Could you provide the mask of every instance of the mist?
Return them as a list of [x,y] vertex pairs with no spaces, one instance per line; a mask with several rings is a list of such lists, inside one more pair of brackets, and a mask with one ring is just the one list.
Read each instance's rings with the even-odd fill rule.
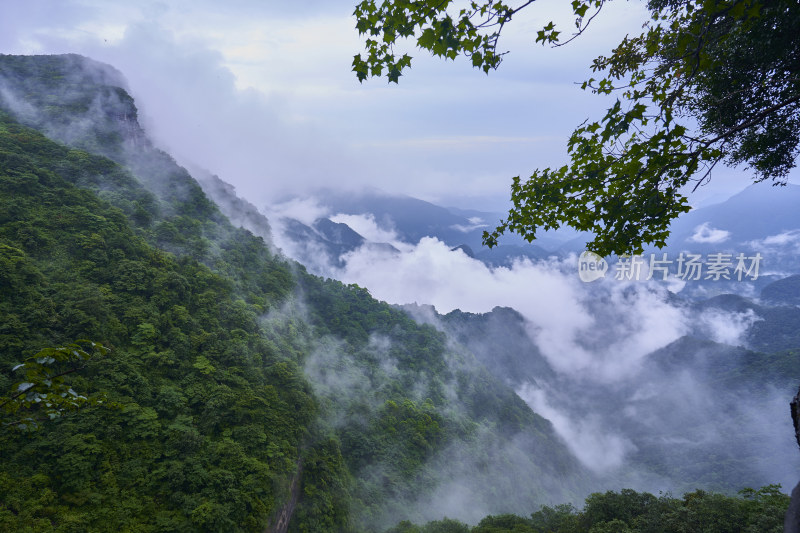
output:
[[[504,34],[506,45],[513,49],[497,72],[487,77],[472,69],[468,61],[444,63],[412,50],[415,66],[398,87],[387,87],[383,79],[358,84],[349,63],[362,46],[351,19],[353,2],[306,3],[240,2],[229,6],[201,3],[147,1],[134,4],[72,0],[57,3],[39,0],[0,5],[0,52],[23,54],[79,53],[116,66],[129,80],[129,88],[141,109],[141,123],[157,146],[173,155],[182,166],[198,165],[223,178],[254,204],[274,203],[287,194],[300,194],[333,183],[340,189],[358,189],[367,186],[465,208],[506,209],[511,176],[529,175],[535,166],[560,165],[566,156],[565,143],[573,127],[591,115],[603,112],[608,103],[577,88],[598,50],[610,50],[620,37],[640,29],[644,7],[610,3],[585,36],[568,47],[544,51],[530,42],[529,35],[539,23],[539,15],[520,14]],[[720,171],[721,178],[697,193],[705,199],[739,190],[748,182],[738,174]],[[553,0],[536,5],[541,15],[565,21],[565,6]]]
[[[515,86],[476,82],[454,96],[452,77],[407,83],[389,102],[384,85],[356,86],[349,71],[349,59],[359,46],[348,20],[350,4],[328,8],[308,24],[298,22],[311,8],[290,15],[273,7],[266,37],[274,56],[288,55],[278,63],[263,61],[266,66],[295,63],[293,79],[281,80],[286,71],[253,73],[263,56],[251,57],[241,43],[220,43],[150,14],[157,6],[103,18],[91,8],[43,13],[41,4],[32,3],[18,20],[0,39],[5,51],[77,51],[114,65],[129,80],[126,86],[136,99],[144,131],[193,173],[230,221],[262,237],[273,249],[302,260],[313,273],[366,287],[375,298],[399,305],[416,303],[435,307],[415,316],[447,333],[460,364],[486,370],[547,420],[577,461],[603,481],[595,489],[630,487],[652,491],[724,487],[694,464],[721,452],[736,463],[735,483],[793,485],[799,464],[788,415],[786,386],[752,390],[737,381],[715,380],[719,367],[707,365],[709,353],[724,362],[726,357],[747,357],[748,331],[763,318],[755,311],[699,310],[675,298],[663,283],[624,283],[609,278],[587,285],[577,277],[577,257],[516,261],[510,266],[492,268],[431,236],[411,243],[399,239],[391,220],[332,211],[310,193],[325,184],[356,192],[366,185],[470,208],[505,207],[509,177],[529,173],[540,161],[557,163],[564,157],[564,138],[595,106],[577,96],[575,116],[552,104],[579,76],[548,65],[560,83],[543,83],[525,74],[529,60],[502,80]],[[527,502],[579,501],[581,486],[558,487],[556,472],[541,473],[532,443],[523,435],[480,430],[474,442],[454,442],[430,460],[432,494],[421,501],[403,501],[379,518],[388,525],[410,508],[416,520],[426,520],[448,515],[473,521],[490,512],[529,512]],[[399,376],[389,339],[374,335],[362,353],[351,353],[333,336],[312,345],[303,368],[332,416],[328,422],[334,429],[360,424],[383,405],[370,395]],[[462,339],[443,316],[455,310],[478,314],[492,313],[498,306],[514,309],[521,315],[520,337],[506,338],[508,354],[524,361],[541,358],[542,373],[512,373],[521,363],[504,367],[477,356],[480,346]],[[348,225],[370,242],[342,255],[286,236],[290,218],[310,225],[323,216]],[[458,398],[456,383],[431,383],[421,374],[408,395],[422,403],[433,389],[449,398]],[[172,167],[169,157],[159,162],[128,158],[127,163],[152,178],[147,185],[160,195],[158,170]],[[81,124],[47,124],[51,135],[80,145]],[[44,120],[5,88],[0,95],[20,115],[34,122]],[[504,481],[500,497],[481,494],[479,484],[491,474]],[[103,106],[123,104],[110,98],[90,106],[86,124],[102,119]],[[542,480],[532,493],[503,504],[528,478]],[[301,312],[284,310],[263,318],[278,329],[287,314],[304,323]],[[764,239],[763,246],[797,241],[796,234],[789,232]],[[496,95],[536,94],[525,106]],[[377,371],[365,372],[359,357],[377,358]],[[718,229],[706,228],[698,239],[723,239]],[[343,75],[317,78],[327,63]],[[381,479],[380,465],[369,465],[367,479]],[[475,111],[476,122],[463,123],[464,108]],[[722,344],[723,348],[685,341],[686,337]],[[358,397],[364,419],[349,411]],[[194,189],[191,185],[170,193],[188,197]],[[470,69],[449,70],[463,82]],[[476,450],[496,449],[492,457],[476,456]],[[427,75],[434,71],[422,59],[419,71]],[[318,52],[304,64],[294,58],[308,58],[308,48]],[[502,103],[485,112],[488,98]],[[242,15],[224,19],[234,28]],[[295,42],[294,55],[286,51],[285,42]],[[282,201],[289,193],[302,199]],[[297,99],[295,94],[323,96]],[[687,453],[697,460],[687,466]]]
[[[754,394],[751,384],[727,373],[729,368],[765,356],[747,350],[752,326],[764,320],[757,311],[698,306],[669,292],[674,285],[657,281],[627,282],[614,279],[612,271],[599,281],[584,284],[577,275],[577,256],[536,261],[521,258],[509,267],[490,267],[431,236],[414,243],[401,240],[390,220],[377,220],[372,216],[332,212],[317,201],[306,198],[307,214],[346,223],[373,241],[391,245],[391,249],[362,246],[315,268],[320,274],[367,287],[374,297],[405,307],[416,320],[432,324],[475,353],[490,372],[507,382],[535,412],[548,419],[574,456],[603,481],[595,489],[631,487],[642,490],[680,493],[700,487],[726,491],[735,490],[731,485],[754,486],[779,482],[787,489],[796,483],[794,472],[800,464],[786,407],[797,386],[787,377],[781,386],[770,385]],[[448,314],[454,311],[481,316],[497,315],[499,308],[510,308],[519,313],[519,334],[486,326],[481,339],[463,332],[476,326],[462,325]],[[716,455],[731,458],[726,482],[697,465]],[[463,513],[448,516],[467,516],[474,503],[464,506]],[[452,498],[441,504],[451,510],[455,504]],[[310,252],[316,258],[327,258],[325,252]]]
[[[699,309],[675,297],[662,282],[620,282],[610,276],[590,284],[579,280],[576,255],[537,261],[521,259],[503,267],[491,267],[431,236],[412,243],[401,238],[392,220],[371,215],[335,212],[314,196],[290,200],[259,208],[238,196],[237,190],[209,172],[193,169],[194,176],[220,209],[203,203],[194,179],[165,153],[155,149],[136,128],[125,132],[124,151],[107,154],[126,164],[163,203],[194,202],[212,218],[222,216],[262,237],[272,250],[301,260],[313,273],[366,287],[374,297],[398,305],[423,304],[413,316],[440,329],[449,339],[445,366],[455,375],[445,382],[423,372],[402,370],[396,352],[405,348],[387,336],[374,335],[358,350],[334,336],[313,338],[300,293],[295,309],[271,311],[263,320],[279,336],[292,328],[306,331],[303,369],[324,409],[323,425],[334,433],[352,437],[369,431],[391,408],[387,402],[397,389],[417,407],[454,421],[472,419],[477,411],[467,381],[481,375],[485,385],[509,401],[513,390],[539,417],[543,435],[553,430],[572,457],[559,457],[554,467],[537,459],[557,452],[533,432],[482,423],[429,456],[420,483],[427,489],[420,500],[390,493],[391,504],[379,509],[368,506],[355,511],[388,527],[405,516],[421,522],[449,515],[473,522],[492,512],[530,512],[535,505],[580,501],[588,490],[629,487],[656,492],[692,490],[698,486],[730,491],[730,484],[792,483],[785,465],[797,463],[785,414],[786,390],[776,387],[755,395],[739,382],[729,389],[715,385],[713,359],[746,356],[729,348],[747,343],[749,329],[764,319],[754,310]],[[112,94],[87,106],[85,114],[66,126],[54,123],[3,83],[3,101],[19,115],[72,145],[94,148],[91,124],[107,124],[110,109],[136,114],[130,103]],[[287,236],[294,222],[313,225],[322,217],[354,229],[366,242],[341,254],[312,240]],[[459,328],[469,328],[471,318],[447,318],[451,312],[490,314],[507,307],[520,314],[518,335],[510,336],[498,329],[488,331],[489,345],[461,336]],[[212,262],[233,235],[206,228],[208,250],[183,250],[178,236],[161,241],[162,249]],[[391,475],[391,452],[358,466],[365,490],[378,490]],[[735,466],[724,484],[698,466],[708,456],[724,453]],[[81,74],[102,81],[116,72],[89,62]],[[576,465],[583,465],[598,481],[589,484]],[[441,398],[444,411],[428,407],[429,398]],[[525,360],[536,358],[542,361],[530,372]],[[503,337],[503,355],[491,349]],[[711,341],[713,345],[694,344],[686,338]],[[726,405],[727,418],[719,418],[719,405]],[[494,491],[488,495],[482,490],[491,480]],[[508,361],[501,367],[494,358],[500,354]],[[127,128],[116,118],[109,124]]]

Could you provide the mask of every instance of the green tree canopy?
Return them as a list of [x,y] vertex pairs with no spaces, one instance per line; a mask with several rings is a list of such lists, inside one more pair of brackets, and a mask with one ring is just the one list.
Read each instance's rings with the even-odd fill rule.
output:
[[[517,232],[531,242],[540,231],[568,226],[595,234],[588,248],[600,254],[640,252],[646,243],[664,247],[671,221],[690,209],[686,192],[708,179],[716,164],[744,165],[752,169],[754,181],[770,180],[784,185],[788,172],[795,166],[800,138],[800,4],[793,0],[649,0],[650,18],[640,35],[625,38],[608,55],[596,58],[591,66],[593,74],[581,87],[597,94],[616,95],[616,101],[600,119],[583,122],[568,139],[569,163],[559,168],[536,169],[528,179],[513,178],[511,189],[512,208],[494,232],[484,232],[484,243],[493,247],[505,231]],[[456,3],[451,0],[364,0],[355,7],[356,27],[365,38],[366,55],[356,54],[352,66],[359,80],[382,75],[396,83],[403,71],[411,66],[412,57],[395,49],[401,41],[408,40],[436,56],[452,59],[463,55],[485,73],[500,66],[505,53],[498,46],[502,30],[522,10],[534,5],[533,0],[520,0],[517,6],[490,0]],[[579,36],[601,11],[607,0],[571,0],[576,25],[567,40],[552,21],[540,30],[534,39],[539,43],[559,46]]]

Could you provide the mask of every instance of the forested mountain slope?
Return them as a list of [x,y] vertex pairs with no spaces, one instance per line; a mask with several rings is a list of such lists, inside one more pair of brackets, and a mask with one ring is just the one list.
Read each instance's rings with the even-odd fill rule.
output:
[[[441,316],[432,309],[405,306],[413,316],[428,317],[429,322],[468,348],[498,379],[511,385],[537,409],[537,403],[549,407],[548,418],[559,417],[563,436],[574,436],[566,442],[576,454],[593,447],[608,452],[606,456],[588,453],[585,457],[600,465],[613,452],[624,458],[619,465],[605,469],[605,482],[611,486],[646,487],[654,491],[670,486],[675,493],[700,489],[734,493],[743,488],[781,482],[787,490],[796,483],[800,461],[787,406],[800,384],[800,342],[795,340],[799,323],[796,306],[760,304],[732,294],[695,302],[675,300],[693,327],[688,334],[628,365],[628,379],[609,380],[582,373],[556,372],[532,339],[524,317],[512,309],[497,307],[491,313],[475,314],[456,310]],[[716,321],[736,330],[736,320],[742,321],[742,338],[747,348],[712,340],[703,322]],[[619,317],[606,310],[610,321]],[[578,439],[588,434],[592,439]]]
[[[538,504],[574,501],[587,491],[591,478],[554,433],[551,423],[534,413],[505,383],[490,374],[474,356],[431,326],[417,324],[403,312],[373,299],[365,289],[311,276],[270,249],[264,239],[231,224],[188,172],[151,144],[138,124],[136,109],[118,72],[80,56],[0,57],[0,394],[10,396],[21,378],[11,369],[38,350],[84,338],[104,343],[111,353],[64,377],[81,395],[105,394],[106,402],[41,423],[38,432],[21,431],[6,417],[0,440],[0,529],[14,531],[261,531],[274,527],[280,515],[291,516],[290,531],[379,530],[404,518],[420,521],[451,514],[474,520],[488,513],[532,509]],[[269,223],[251,219],[266,233]]]

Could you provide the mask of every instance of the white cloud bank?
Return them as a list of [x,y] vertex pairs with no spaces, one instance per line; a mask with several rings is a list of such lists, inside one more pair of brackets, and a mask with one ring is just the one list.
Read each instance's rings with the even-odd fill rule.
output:
[[725,242],[731,235],[729,231],[714,228],[707,222],[695,227],[693,235],[688,238],[689,242],[706,243],[712,244]]
[[389,240],[401,253],[365,247],[360,248],[344,256],[346,263],[343,268],[331,268],[327,274],[346,282],[368,287],[375,298],[398,304],[415,303],[434,305],[439,312],[446,313],[454,309],[477,313],[487,312],[496,306],[512,307],[528,320],[531,337],[554,368],[563,372],[584,372],[605,380],[621,379],[636,371],[640,359],[647,354],[672,342],[689,330],[682,312],[665,301],[666,291],[655,284],[628,284],[612,280],[588,285],[578,279],[575,257],[562,261],[533,262],[521,259],[509,267],[491,268],[434,238],[428,236],[415,245]]
[[622,466],[628,454],[636,450],[636,446],[626,437],[607,431],[601,418],[591,414],[582,419],[577,419],[552,405],[545,391],[531,384],[527,384],[516,392],[530,405],[532,409],[550,421],[558,434],[563,438],[565,443],[577,459],[597,473],[606,473]]

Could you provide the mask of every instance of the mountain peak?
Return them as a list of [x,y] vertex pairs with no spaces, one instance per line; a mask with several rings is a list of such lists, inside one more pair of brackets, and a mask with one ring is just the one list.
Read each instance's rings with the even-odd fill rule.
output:
[[43,131],[52,138],[75,147],[98,153],[120,160],[129,145],[140,146],[149,144],[138,121],[138,111],[127,89],[127,83],[123,75],[112,66],[75,54],[22,56],[0,55],[0,106],[22,123]]

